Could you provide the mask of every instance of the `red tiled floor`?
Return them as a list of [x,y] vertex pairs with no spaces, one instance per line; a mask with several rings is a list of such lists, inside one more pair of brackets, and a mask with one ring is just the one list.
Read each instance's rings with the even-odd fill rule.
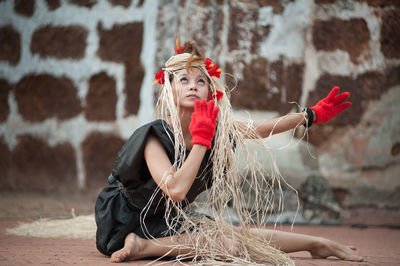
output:
[[[70,216],[71,208],[75,208],[76,215],[93,213],[94,200],[96,193],[86,194],[86,195],[66,195],[0,194],[0,265],[72,265],[110,265],[109,258],[104,256],[97,251],[94,240],[70,239],[53,239],[26,237],[17,236],[6,234],[5,229],[15,227],[19,221],[31,221],[43,217],[56,217],[60,218]],[[364,256],[364,262],[347,262],[335,259],[312,259],[308,252],[300,252],[289,254],[298,265],[332,265],[336,266],[343,265],[400,265],[400,230],[376,226],[377,222],[369,222],[361,217],[362,211],[357,216],[357,223],[370,224],[365,228],[359,228],[340,226],[295,226],[293,232],[308,234],[325,237],[345,244],[357,247],[360,255]],[[144,265],[151,261],[129,262],[129,265]],[[385,225],[399,225],[400,221],[392,220]],[[290,227],[284,226],[282,230],[289,231]],[[374,213],[373,210],[368,210],[369,216]]]
[[[94,240],[52,239],[24,237],[5,234],[5,228],[14,227],[18,221],[2,220],[0,223],[2,230],[0,236],[0,265],[37,265],[41,264],[56,265],[65,264],[70,265],[74,264],[79,265],[109,265],[109,259],[98,252],[96,249]],[[315,226],[295,226],[293,232],[309,234],[321,236],[343,243],[357,247],[359,252],[364,258],[364,262],[347,262],[338,260],[333,258],[324,260],[322,259],[312,259],[308,252],[300,252],[289,254],[298,265],[400,265],[400,230],[389,229],[385,228],[368,228],[362,229],[347,227]],[[130,265],[143,265],[151,261],[138,261],[136,262],[129,262]],[[283,230],[288,231],[289,227],[284,227]]]

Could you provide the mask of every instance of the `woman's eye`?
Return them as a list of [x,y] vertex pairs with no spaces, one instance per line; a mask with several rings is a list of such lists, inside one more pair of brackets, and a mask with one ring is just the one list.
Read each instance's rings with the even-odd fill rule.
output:
[[186,83],[187,82],[187,78],[183,77],[185,78],[181,78],[180,81],[182,83]]
[[206,82],[202,79],[198,80],[198,83],[202,85],[206,84],[204,83]]

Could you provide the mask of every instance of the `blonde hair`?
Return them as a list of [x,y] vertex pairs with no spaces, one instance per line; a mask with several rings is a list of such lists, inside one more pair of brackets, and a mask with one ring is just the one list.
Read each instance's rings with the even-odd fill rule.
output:
[[[175,203],[166,196],[167,206],[165,218],[171,230],[175,229],[175,224],[181,224],[178,234],[184,232],[193,232],[186,242],[173,247],[193,247],[195,254],[181,254],[176,260],[192,258],[194,262],[209,263],[213,265],[222,264],[226,261],[239,264],[255,264],[262,263],[285,264],[293,264],[292,260],[282,252],[269,245],[270,239],[256,239],[252,238],[248,227],[244,226],[241,230],[235,230],[226,216],[229,206],[233,206],[241,225],[247,225],[258,223],[266,223],[270,214],[282,208],[280,196],[278,202],[278,208],[274,208],[274,190],[276,186],[281,188],[280,182],[281,176],[275,164],[271,173],[267,176],[255,159],[249,152],[244,139],[244,132],[253,137],[259,144],[264,145],[251,123],[245,129],[241,128],[235,123],[230,102],[230,91],[218,77],[210,76],[204,64],[204,59],[200,56],[188,53],[183,53],[171,57],[166,63],[163,69],[165,77],[165,83],[161,86],[156,107],[156,116],[161,119],[168,120],[172,128],[173,135],[171,139],[175,146],[175,159],[172,172],[178,170],[184,162],[186,157],[186,148],[179,118],[179,107],[175,104],[170,77],[174,78],[176,72],[182,69],[193,67],[198,68],[209,79],[209,89],[213,91],[217,90],[223,92],[223,97],[217,103],[219,110],[215,135],[210,157],[212,164],[212,174],[213,184],[209,190],[205,205],[211,208],[206,215],[212,216],[212,220],[203,215],[189,216],[181,207],[181,203]],[[239,174],[238,152],[248,157],[247,172],[243,174]],[[230,238],[238,243],[240,254],[232,255],[231,248],[223,244],[225,237]],[[255,196],[250,207],[246,191],[252,190]],[[171,215],[172,210],[178,214],[171,224]],[[171,175],[167,172],[164,177],[165,185]],[[159,193],[159,189],[154,193]]]

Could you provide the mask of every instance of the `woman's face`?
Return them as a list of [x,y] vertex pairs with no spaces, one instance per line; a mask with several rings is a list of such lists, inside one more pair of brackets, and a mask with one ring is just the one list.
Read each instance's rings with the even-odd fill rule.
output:
[[207,100],[209,92],[209,84],[206,75],[203,74],[200,69],[195,67],[191,67],[188,71],[184,69],[177,71],[172,83],[172,87],[173,91],[175,104],[179,104],[179,107],[190,108],[194,108],[194,102],[197,100],[201,100],[205,99]]

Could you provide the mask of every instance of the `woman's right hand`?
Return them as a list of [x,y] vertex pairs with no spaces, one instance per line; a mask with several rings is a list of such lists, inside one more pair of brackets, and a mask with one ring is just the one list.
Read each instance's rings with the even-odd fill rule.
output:
[[194,111],[192,114],[192,118],[189,127],[190,132],[192,136],[192,145],[197,144],[203,145],[210,149],[212,139],[215,133],[216,121],[218,115],[219,109],[213,101],[206,102],[206,100],[199,100],[194,103]]
[[315,112],[314,120],[314,124],[320,123],[324,123],[335,117],[338,114],[352,105],[351,102],[345,102],[350,96],[350,92],[345,92],[337,95],[340,89],[337,85],[331,91],[328,96],[320,101],[314,106],[309,108]]

